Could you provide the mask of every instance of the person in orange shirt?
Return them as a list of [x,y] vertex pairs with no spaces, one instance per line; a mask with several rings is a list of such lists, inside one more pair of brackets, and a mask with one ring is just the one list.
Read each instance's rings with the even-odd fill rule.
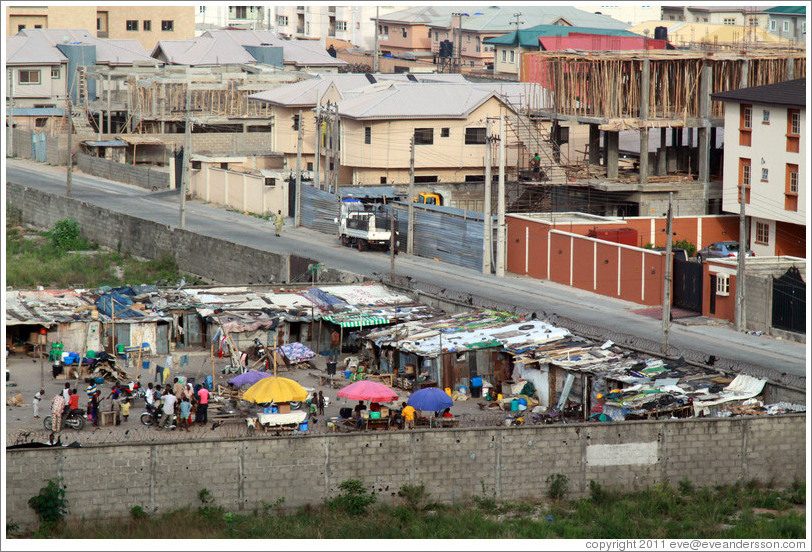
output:
[[405,402],[402,402],[402,415],[404,419],[406,429],[413,429],[415,426],[415,418],[416,410]]
[[69,412],[73,410],[79,410],[79,397],[77,389],[74,388],[71,392],[68,402]]

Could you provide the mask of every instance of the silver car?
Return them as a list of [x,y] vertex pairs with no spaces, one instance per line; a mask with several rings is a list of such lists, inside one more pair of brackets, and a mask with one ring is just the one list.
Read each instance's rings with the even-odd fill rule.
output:
[[[696,257],[699,262],[709,258],[737,258],[739,250],[739,242],[735,241],[723,241],[721,242],[715,242],[702,249],[697,252]],[[746,255],[748,257],[753,257],[754,255],[753,251],[747,248]]]

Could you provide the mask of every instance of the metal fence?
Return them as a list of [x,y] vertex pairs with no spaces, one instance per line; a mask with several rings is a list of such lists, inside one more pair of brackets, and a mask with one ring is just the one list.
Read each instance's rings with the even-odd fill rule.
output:
[[329,192],[321,190],[309,185],[302,184],[301,199],[301,222],[303,226],[328,234],[337,235],[338,231],[338,225],[335,221],[339,215],[339,202],[337,196]]

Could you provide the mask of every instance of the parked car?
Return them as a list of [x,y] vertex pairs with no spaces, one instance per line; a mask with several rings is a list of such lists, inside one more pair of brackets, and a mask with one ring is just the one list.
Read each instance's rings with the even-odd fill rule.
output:
[[[739,250],[739,242],[735,241],[724,241],[722,242],[715,242],[698,251],[696,257],[699,262],[701,262],[709,258],[737,258]],[[748,249],[746,252],[746,257],[751,257],[755,255],[752,250]]]
[[[688,258],[687,251],[682,248],[676,248],[672,247],[672,251],[673,259],[678,260],[686,261]],[[656,247],[652,249],[655,251],[666,252],[666,247]]]

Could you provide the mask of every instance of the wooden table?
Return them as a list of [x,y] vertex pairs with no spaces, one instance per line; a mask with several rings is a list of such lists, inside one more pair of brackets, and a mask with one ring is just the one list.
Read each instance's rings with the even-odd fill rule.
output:
[[370,419],[366,420],[366,429],[375,431],[388,430],[390,426],[390,418],[380,418],[378,419]]
[[375,381],[379,381],[391,387],[393,386],[394,374],[381,374],[377,375],[367,374],[365,379]]
[[431,428],[454,428],[459,427],[459,418],[435,418],[431,420]]

